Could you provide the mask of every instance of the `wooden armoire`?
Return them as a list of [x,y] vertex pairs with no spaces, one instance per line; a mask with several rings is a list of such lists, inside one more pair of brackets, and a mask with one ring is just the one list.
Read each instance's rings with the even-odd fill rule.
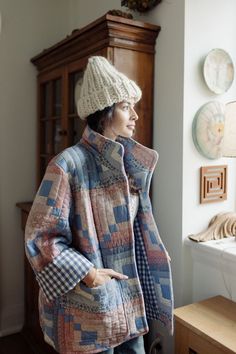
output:
[[[153,99],[155,42],[160,30],[159,26],[107,14],[83,28],[74,30],[69,36],[32,58],[31,61],[38,69],[37,84],[37,102],[38,110],[37,125],[38,129],[37,156],[37,186],[39,186],[49,160],[63,149],[76,143],[81,137],[85,123],[78,118],[74,99],[76,82],[81,82],[88,58],[94,55],[101,55],[105,57],[119,70],[135,81],[142,89],[142,99],[137,103],[136,110],[139,116],[135,139],[148,147],[152,147],[153,119]],[[44,342],[39,323],[38,312],[38,287],[32,270],[26,258],[25,261],[25,320],[23,333],[31,344],[33,348],[37,348],[37,354],[57,353],[51,347]],[[23,232],[32,202],[21,202],[16,204],[21,210]]]

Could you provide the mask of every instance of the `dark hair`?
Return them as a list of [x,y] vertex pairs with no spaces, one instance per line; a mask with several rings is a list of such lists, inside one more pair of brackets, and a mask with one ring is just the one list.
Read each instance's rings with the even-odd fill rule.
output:
[[115,107],[115,103],[111,106],[107,107],[100,111],[96,111],[96,112],[87,116],[86,120],[89,127],[95,131],[101,134],[103,134],[105,127],[105,123],[112,120],[114,112]]

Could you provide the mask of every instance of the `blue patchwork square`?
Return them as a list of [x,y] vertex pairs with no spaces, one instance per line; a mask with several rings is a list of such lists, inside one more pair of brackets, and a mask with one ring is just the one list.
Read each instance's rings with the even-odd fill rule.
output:
[[77,323],[74,324],[74,329],[77,330],[81,330],[81,324]]
[[144,327],[145,321],[143,317],[139,317],[135,319],[135,322],[137,330],[142,330]]
[[123,274],[127,275],[129,278],[133,278],[135,275],[133,267],[133,264],[126,264],[122,266],[122,268]]
[[145,230],[145,231],[149,229],[147,224],[145,223],[143,223],[142,226],[143,226],[143,230]]
[[112,225],[108,225],[109,229],[109,230],[111,233],[119,231],[118,230],[118,228],[116,224],[110,224]]
[[64,320],[65,322],[69,322],[73,321],[73,316],[69,314],[64,316]]
[[170,300],[171,298],[170,289],[169,285],[165,285],[161,284],[161,288],[163,297]]
[[50,198],[48,198],[47,201],[47,205],[50,206],[54,206],[56,202],[54,199]]
[[58,314],[64,316],[65,312],[65,309],[63,308],[59,308],[58,310]]
[[105,242],[107,242],[111,241],[111,235],[109,234],[104,234],[103,238]]
[[152,244],[156,244],[157,245],[158,244],[157,240],[156,235],[155,233],[150,231],[149,233]]
[[128,213],[127,206],[125,205],[119,205],[121,206],[114,207],[113,210],[115,219],[117,223],[120,223],[128,221],[129,217],[128,218]]
[[53,181],[45,180],[42,182],[38,195],[39,193],[39,196],[47,197],[49,195],[51,188],[53,184]]
[[62,159],[61,159],[56,163],[65,171],[63,172],[68,172],[68,168],[67,163],[63,157]]
[[82,226],[81,217],[78,213],[77,215],[75,215],[74,219],[75,221],[75,225],[77,230],[82,230]]
[[34,257],[38,255],[40,253],[39,249],[35,243],[35,240],[29,240],[31,241],[27,241],[26,246],[27,252],[29,253],[30,257]]
[[88,230],[83,230],[82,232],[83,236],[87,239],[89,239],[89,235]]
[[86,345],[87,343],[88,342],[95,342],[97,339],[97,332],[93,331],[82,331],[81,336],[81,343],[82,345],[84,341],[85,343]]
[[57,217],[60,216],[61,210],[60,208],[54,207],[52,210],[51,215],[52,213],[52,215]]

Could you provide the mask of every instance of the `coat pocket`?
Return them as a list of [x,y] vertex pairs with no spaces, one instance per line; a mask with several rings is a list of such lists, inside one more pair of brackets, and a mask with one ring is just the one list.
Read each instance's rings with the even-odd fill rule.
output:
[[116,279],[112,279],[100,286],[94,288],[90,288],[81,282],[77,284],[75,288],[66,295],[66,301],[69,306],[82,309],[93,312],[105,312],[114,309],[118,306],[122,304],[122,299],[118,282]]
[[[92,353],[96,352],[97,348],[106,348],[117,345],[125,339],[129,334],[127,319],[125,313],[124,306],[121,300],[121,295],[117,279],[112,279],[103,285],[95,288],[88,288],[83,283],[79,283],[76,288],[69,292],[60,304],[59,312],[60,316],[58,327],[58,337],[60,340],[60,352]],[[73,337],[73,342],[68,339]]]

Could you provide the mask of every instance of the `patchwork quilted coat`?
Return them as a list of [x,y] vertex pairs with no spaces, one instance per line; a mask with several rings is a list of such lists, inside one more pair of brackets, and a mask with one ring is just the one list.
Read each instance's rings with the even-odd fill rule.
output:
[[[50,162],[33,204],[26,226],[26,254],[33,268],[40,287],[39,302],[40,319],[45,338],[59,353],[66,354],[98,353],[148,331],[147,318],[154,319],[172,331],[172,313],[173,307],[171,273],[166,251],[161,240],[153,217],[149,195],[151,177],[158,158],[156,151],[143,146],[132,139],[121,138],[117,141],[110,140],[86,127],[82,139],[78,144],[63,151]],[[99,268],[112,268],[116,271],[128,275],[128,280],[120,280],[112,279],[103,285],[93,288],[88,288],[81,281],[92,266]],[[127,176],[132,177],[139,194],[139,207],[133,226],[130,217],[130,196]]]

